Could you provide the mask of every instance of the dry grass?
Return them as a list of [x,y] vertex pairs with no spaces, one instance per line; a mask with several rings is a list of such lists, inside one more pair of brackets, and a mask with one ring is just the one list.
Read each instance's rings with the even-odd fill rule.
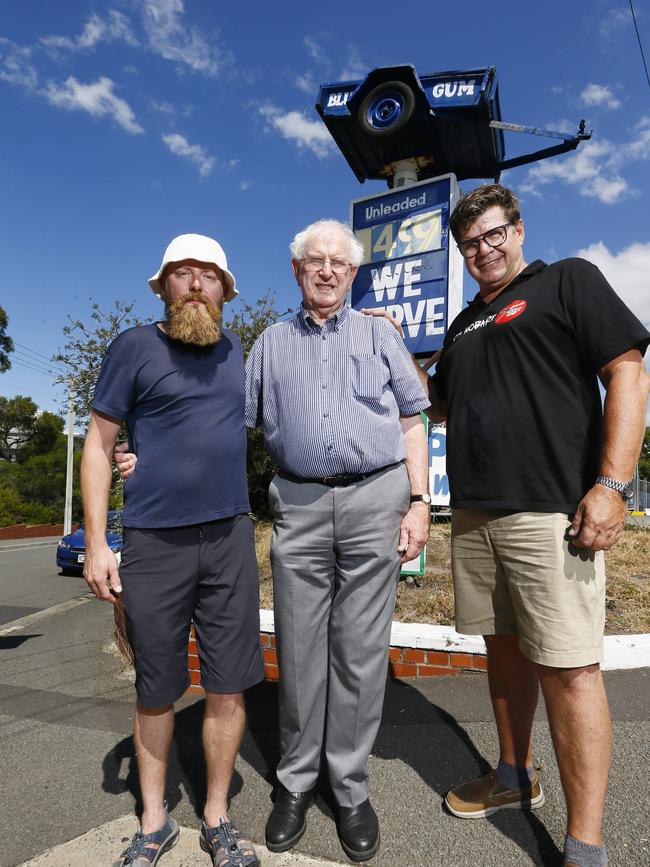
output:
[[[606,556],[607,590],[606,632],[610,634],[623,633],[629,634],[650,632],[650,529],[627,528],[618,544]],[[415,583],[400,582],[395,617],[402,622],[420,622],[442,624],[453,624],[453,592],[450,573],[449,541],[450,529],[449,524],[433,524],[427,550],[426,574]],[[260,573],[261,607],[272,608],[273,602],[271,573],[268,555],[271,536],[271,524],[259,521],[256,526],[256,544]]]

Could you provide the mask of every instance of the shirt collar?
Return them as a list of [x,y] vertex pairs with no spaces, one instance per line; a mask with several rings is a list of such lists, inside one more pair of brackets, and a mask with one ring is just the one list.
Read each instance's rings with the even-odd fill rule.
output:
[[[323,327],[329,330],[339,331],[348,317],[350,309],[348,305],[344,303],[335,314],[327,318]],[[303,304],[301,303],[297,316],[299,321],[304,328],[310,331],[316,329],[321,329],[321,327],[305,309]]]

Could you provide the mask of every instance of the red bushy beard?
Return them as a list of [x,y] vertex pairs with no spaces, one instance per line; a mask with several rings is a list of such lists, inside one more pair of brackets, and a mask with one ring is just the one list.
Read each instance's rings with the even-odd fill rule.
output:
[[[220,340],[222,333],[222,306],[214,304],[204,292],[190,292],[166,305],[167,317],[166,332],[172,338],[182,342],[200,346],[206,346],[215,344]],[[193,303],[197,301],[202,303]]]

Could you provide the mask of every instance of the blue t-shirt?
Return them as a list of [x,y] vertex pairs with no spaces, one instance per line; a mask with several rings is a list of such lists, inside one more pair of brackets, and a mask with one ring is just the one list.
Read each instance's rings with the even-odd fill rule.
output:
[[138,456],[136,468],[125,484],[124,526],[140,528],[158,528],[184,526],[228,517],[249,511],[246,471],[246,436],[244,422],[244,371],[242,347],[237,335],[224,329],[220,342],[208,347],[196,347],[171,339],[156,324],[130,328],[120,334],[109,347],[94,392],[93,409],[116,419],[126,420],[130,447]]

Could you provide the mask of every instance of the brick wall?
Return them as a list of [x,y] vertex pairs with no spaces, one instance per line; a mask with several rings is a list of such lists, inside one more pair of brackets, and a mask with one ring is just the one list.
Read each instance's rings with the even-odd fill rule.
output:
[[[63,536],[63,524],[42,524],[36,525],[18,524],[5,527],[0,527],[0,540],[7,540],[54,536]],[[74,532],[80,525],[76,523],[71,525]]]
[[[392,646],[389,650],[389,673],[391,677],[402,678],[421,676],[450,676],[465,671],[487,671],[486,654]],[[260,638],[265,670],[265,679],[272,681],[278,681],[279,672],[274,633],[262,631]],[[200,684],[200,667],[193,627],[192,627],[188,649],[188,667],[191,684],[189,692],[203,693]]]

